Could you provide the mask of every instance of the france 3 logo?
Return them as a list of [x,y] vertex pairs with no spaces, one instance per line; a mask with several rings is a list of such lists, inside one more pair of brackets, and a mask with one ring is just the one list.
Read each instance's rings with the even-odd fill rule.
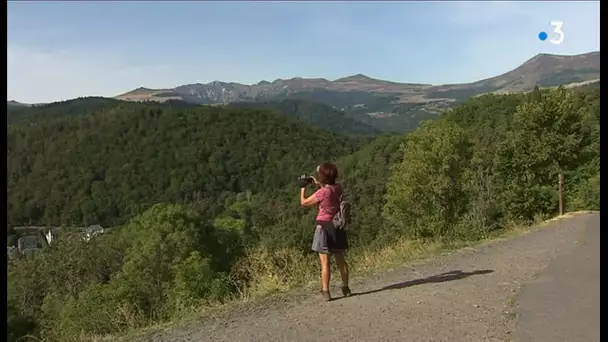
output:
[[551,21],[550,24],[553,28],[553,33],[551,37],[550,38],[547,32],[543,31],[538,34],[538,38],[542,41],[549,39],[549,42],[555,45],[559,45],[560,44],[564,41],[565,37],[565,35],[563,29],[563,24],[565,24],[561,21],[555,20],[556,21]]

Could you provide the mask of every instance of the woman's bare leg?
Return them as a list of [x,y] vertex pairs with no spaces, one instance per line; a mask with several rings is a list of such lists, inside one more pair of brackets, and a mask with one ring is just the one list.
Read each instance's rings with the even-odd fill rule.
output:
[[344,254],[344,253],[339,252],[341,253],[334,253],[335,258],[341,275],[342,281],[342,286],[345,287],[349,286],[349,269],[348,264],[345,259]]
[[325,291],[329,291],[329,287],[331,274],[331,267],[330,258],[328,254],[324,254],[320,253],[319,256],[320,256],[322,281],[322,290]]

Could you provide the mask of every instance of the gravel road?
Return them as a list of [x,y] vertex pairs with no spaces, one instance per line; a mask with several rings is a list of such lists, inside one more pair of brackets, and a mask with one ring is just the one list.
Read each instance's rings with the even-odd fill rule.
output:
[[[323,303],[309,292],[271,298],[255,304],[243,305],[167,329],[152,331],[138,337],[143,341],[444,341],[456,342],[495,341],[599,342],[599,248],[599,213],[583,213],[548,223],[546,227],[512,239],[499,241],[437,257],[412,266],[405,267],[351,283],[354,296]],[[341,292],[336,288],[334,294]]]

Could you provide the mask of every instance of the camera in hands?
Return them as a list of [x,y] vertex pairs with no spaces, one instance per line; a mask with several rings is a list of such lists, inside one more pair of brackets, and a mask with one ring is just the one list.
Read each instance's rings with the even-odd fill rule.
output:
[[314,183],[314,178],[305,174],[304,174],[300,176],[297,181],[298,186],[302,188]]

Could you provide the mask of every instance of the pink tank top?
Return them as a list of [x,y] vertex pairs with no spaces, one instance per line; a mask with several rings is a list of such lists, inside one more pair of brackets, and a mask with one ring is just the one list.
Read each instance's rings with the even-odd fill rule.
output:
[[319,203],[319,212],[316,219],[318,221],[332,221],[334,215],[338,212],[340,208],[340,204],[339,199],[342,194],[342,188],[340,184],[332,185],[325,186],[319,189],[315,192],[315,196]]

